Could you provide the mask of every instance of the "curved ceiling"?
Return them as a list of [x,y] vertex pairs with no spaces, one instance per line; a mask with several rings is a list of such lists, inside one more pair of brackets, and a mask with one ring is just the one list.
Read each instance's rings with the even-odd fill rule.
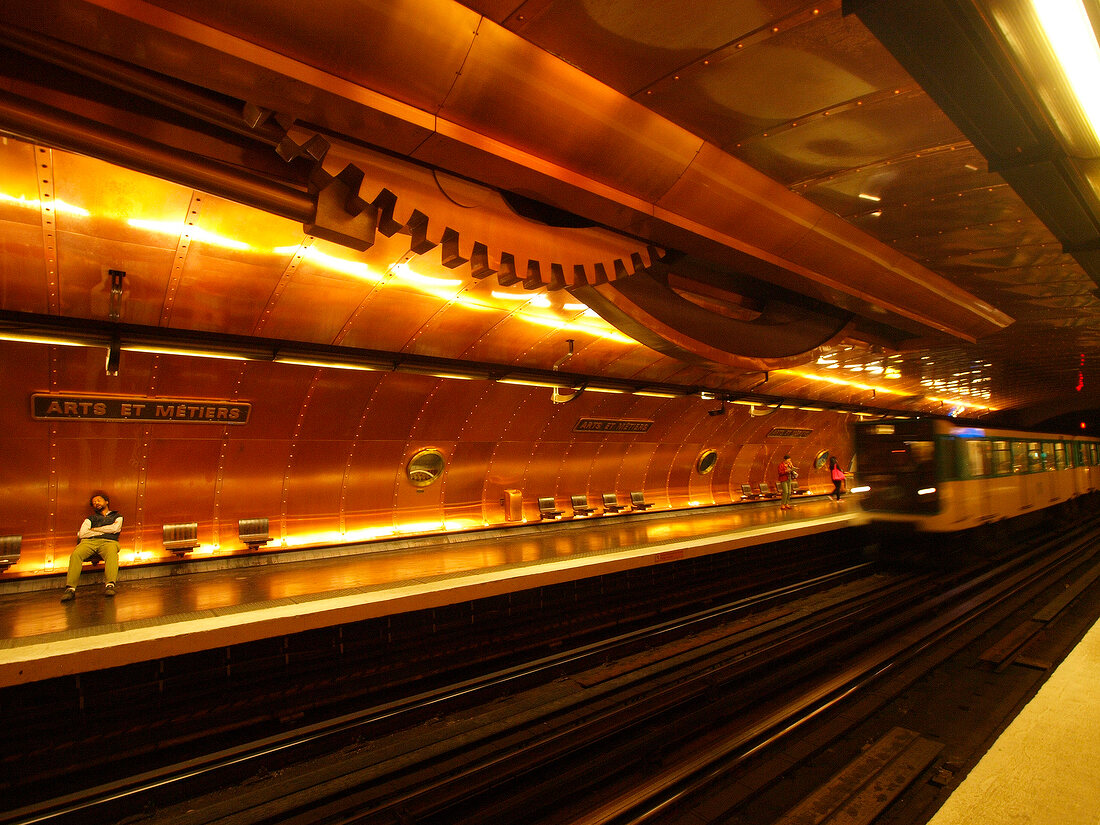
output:
[[[0,310],[69,318],[112,318],[106,269],[127,271],[119,308],[123,322],[550,369],[577,323],[591,326],[571,368],[588,375],[744,392],[771,369],[768,390],[778,396],[971,414],[1093,406],[1079,388],[1100,354],[1087,236],[1068,252],[1040,198],[1023,190],[1024,172],[993,173],[958,112],[918,70],[922,57],[898,41],[913,6],[873,18],[883,3],[856,3],[857,18],[835,3],[703,2],[686,15],[675,4],[557,0],[457,4],[449,0],[327,1],[309,7],[253,2],[70,0],[4,3],[0,129],[20,138],[4,147],[0,225],[8,255]],[[542,224],[511,211],[499,188],[582,218],[572,226]],[[973,24],[982,15],[961,1],[935,5],[985,48],[996,38]],[[59,235],[50,241],[45,203],[62,197],[88,214],[55,214]],[[657,264],[696,287],[674,291],[653,275]],[[779,324],[789,350],[765,344],[759,330]],[[613,321],[611,326],[570,304],[564,287]],[[865,16],[904,61],[900,64],[860,22]],[[47,176],[34,174],[41,151],[51,154]],[[246,248],[219,247],[212,237],[235,239]],[[291,294],[311,310],[295,313]]]

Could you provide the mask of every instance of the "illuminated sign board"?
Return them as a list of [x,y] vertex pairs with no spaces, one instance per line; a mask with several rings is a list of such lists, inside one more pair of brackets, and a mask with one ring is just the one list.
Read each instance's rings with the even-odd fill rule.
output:
[[31,412],[34,419],[45,420],[162,423],[198,423],[228,425],[247,424],[252,404],[244,402],[196,399],[131,397],[36,393],[31,395]]
[[768,432],[767,437],[778,438],[807,438],[813,431],[812,429],[792,428],[774,428]]
[[646,433],[655,422],[648,420],[624,419],[604,419],[580,418],[574,428],[574,432],[613,433]]

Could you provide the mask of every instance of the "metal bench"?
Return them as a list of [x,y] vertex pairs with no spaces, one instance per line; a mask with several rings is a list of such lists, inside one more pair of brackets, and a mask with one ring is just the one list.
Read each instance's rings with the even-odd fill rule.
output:
[[631,508],[627,505],[620,505],[617,501],[617,494],[613,493],[603,493],[602,499],[604,510],[609,513],[617,513]]
[[181,556],[195,549],[199,544],[197,533],[197,522],[188,523],[168,524],[163,525],[163,546],[175,554]]
[[741,500],[752,500],[761,498],[761,493],[753,491],[751,485],[747,483],[741,484]]
[[760,482],[758,485],[760,495],[765,498],[778,498],[780,493],[772,490],[767,482]]
[[588,516],[596,512],[597,508],[589,506],[586,495],[572,495],[570,500],[574,516]]
[[564,515],[564,511],[557,509],[554,497],[540,497],[538,500],[538,508],[541,519],[557,519]]
[[22,535],[6,535],[0,537],[0,573],[4,572],[11,566],[15,564],[19,561],[21,553],[21,547]]
[[250,550],[255,550],[270,541],[269,528],[269,519],[264,517],[242,519],[238,520],[238,533],[240,541],[246,545]]
[[643,491],[630,492],[631,503],[634,509],[643,511],[655,505],[645,501]]

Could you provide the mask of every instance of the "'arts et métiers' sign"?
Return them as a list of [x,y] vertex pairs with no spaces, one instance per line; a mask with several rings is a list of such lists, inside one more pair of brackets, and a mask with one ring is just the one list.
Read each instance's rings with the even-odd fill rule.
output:
[[31,416],[37,420],[49,420],[160,423],[200,423],[230,425],[242,425],[248,422],[251,404],[243,402],[195,399],[130,397],[35,393],[31,395]]
[[624,419],[606,419],[582,418],[577,421],[573,432],[626,433],[644,433],[648,431],[654,422],[650,420]]

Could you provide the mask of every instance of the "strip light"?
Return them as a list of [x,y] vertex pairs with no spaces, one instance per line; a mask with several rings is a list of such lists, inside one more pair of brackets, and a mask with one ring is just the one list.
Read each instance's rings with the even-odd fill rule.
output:
[[1068,83],[1095,137],[1100,140],[1100,85],[1096,82],[1100,75],[1100,47],[1094,34],[1092,23],[1084,5],[1076,0],[1032,0],[1031,4],[1042,29],[1058,60]]

